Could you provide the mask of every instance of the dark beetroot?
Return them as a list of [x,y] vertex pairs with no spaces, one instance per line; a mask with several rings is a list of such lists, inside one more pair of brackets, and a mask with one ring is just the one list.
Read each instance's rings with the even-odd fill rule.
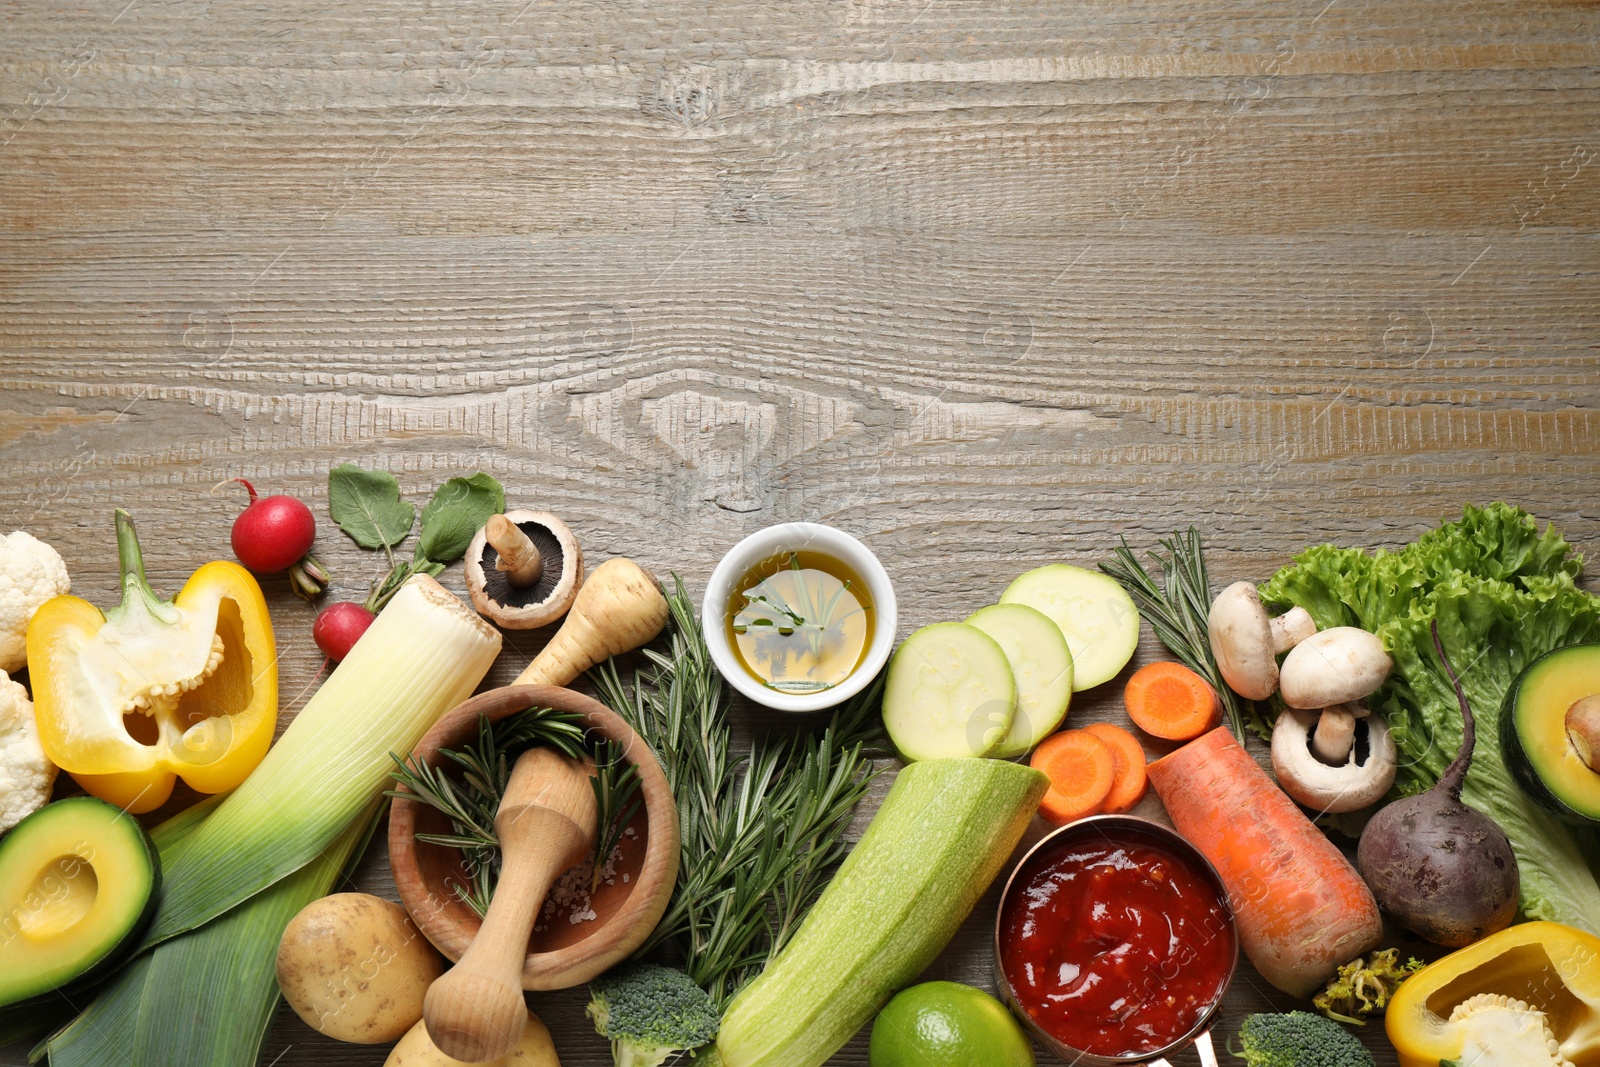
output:
[[243,478],[231,479],[244,486],[250,495],[250,504],[235,520],[231,534],[232,547],[237,558],[250,570],[262,574],[272,574],[288,570],[293,592],[310,601],[323,592],[329,576],[310,553],[316,530],[314,517],[308,507],[296,499],[285,494],[259,498],[252,484]]
[[1455,689],[1463,720],[1463,740],[1457,756],[1431,790],[1384,806],[1367,824],[1358,843],[1357,865],[1381,907],[1402,925],[1429,941],[1449,947],[1461,947],[1508,926],[1516,913],[1520,884],[1515,855],[1506,834],[1492,819],[1462,803],[1459,798],[1471,761],[1475,738],[1474,718],[1465,694],[1443,648],[1435,622],[1433,629],[1434,646]]
[[375,615],[360,605],[352,602],[341,602],[330,605],[318,614],[313,625],[313,638],[318,648],[331,660],[336,663],[342,661],[374,620]]

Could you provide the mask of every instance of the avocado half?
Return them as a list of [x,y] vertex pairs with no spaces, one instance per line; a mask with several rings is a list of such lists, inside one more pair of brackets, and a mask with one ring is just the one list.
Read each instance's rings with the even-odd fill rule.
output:
[[1555,650],[1530,663],[1513,682],[1507,694],[1500,721],[1501,745],[1506,761],[1521,789],[1542,808],[1569,822],[1600,825],[1600,774],[1586,766],[1579,758],[1567,737],[1565,718],[1568,708],[1581,698],[1600,693],[1600,644],[1581,644]]
[[160,880],[159,860],[152,842],[138,822],[116,806],[83,795],[49,804],[27,817],[0,840],[0,914],[5,922],[0,934],[0,1007],[55,991],[117,959],[133,945],[154,911]]

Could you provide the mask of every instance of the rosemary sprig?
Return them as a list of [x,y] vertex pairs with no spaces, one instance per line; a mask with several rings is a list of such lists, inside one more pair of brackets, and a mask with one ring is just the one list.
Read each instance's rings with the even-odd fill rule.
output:
[[626,760],[624,746],[608,738],[599,746],[595,755],[596,772],[590,779],[596,799],[598,831],[590,892],[597,892],[602,881],[607,861],[620,840],[622,833],[636,815],[643,803],[637,766]]
[[1270,731],[1254,704],[1237,696],[1222,679],[1211,650],[1208,630],[1211,590],[1199,530],[1192,526],[1186,531],[1158,541],[1167,553],[1149,552],[1164,578],[1159,584],[1134,556],[1125,539],[1100,569],[1119,583],[1133,599],[1142,616],[1149,621],[1159,640],[1179,661],[1206,679],[1218,694],[1230,729],[1243,744],[1246,728],[1269,740]]
[[679,579],[668,599],[674,626],[669,655],[646,650],[647,664],[625,685],[613,660],[590,672],[604,702],[623,715],[660,758],[680,810],[681,854],[677,884],[665,916],[637,954],[668,946],[681,957],[684,970],[722,1005],[786,943],[817,896],[829,868],[849,850],[844,834],[874,772],[864,747],[881,736],[881,680],[835,711],[827,727],[817,734],[781,735],[758,741],[747,755],[733,754],[727,689],[713,665],[692,605]]
[[[451,821],[451,834],[416,834],[420,841],[461,850],[468,884],[451,883],[448,888],[482,917],[487,911],[500,870],[500,853],[494,821],[517,757],[529,748],[546,745],[573,759],[590,758],[584,721],[580,715],[536,707],[493,723],[480,715],[478,742],[461,750],[441,749],[440,754],[460,767],[460,782],[455,781],[445,766],[433,767],[410,755],[404,759],[391,755],[398,767],[390,776],[407,791],[388,790],[385,796],[409,796],[442,812]],[[597,749],[597,770],[592,782],[599,800],[602,792],[618,802],[609,810],[602,808],[602,818],[622,816],[621,826],[602,820],[595,853],[596,870],[600,869],[634,810],[626,805],[638,786],[634,767],[609,752],[608,741]]]

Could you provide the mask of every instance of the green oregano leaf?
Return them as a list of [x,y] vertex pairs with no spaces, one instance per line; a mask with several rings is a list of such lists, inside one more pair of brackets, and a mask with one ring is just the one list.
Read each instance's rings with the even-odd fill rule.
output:
[[442,564],[452,562],[464,554],[477,530],[492,516],[505,510],[504,488],[495,478],[481,471],[469,477],[453,477],[440,486],[422,512],[417,558]]
[[409,534],[415,518],[415,506],[402,500],[397,480],[388,472],[367,470],[350,463],[345,463],[329,472],[329,512],[336,524],[361,547],[367,549],[389,549],[401,542]]

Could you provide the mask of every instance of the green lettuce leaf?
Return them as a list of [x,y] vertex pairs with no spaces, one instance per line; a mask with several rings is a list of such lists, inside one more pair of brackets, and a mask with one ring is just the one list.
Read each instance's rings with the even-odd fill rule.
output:
[[1432,644],[1429,625],[1436,620],[1446,653],[1460,676],[1478,723],[1474,757],[1462,800],[1493,818],[1508,834],[1518,857],[1523,914],[1600,932],[1600,887],[1594,871],[1600,854],[1593,832],[1563,824],[1532,803],[1515,783],[1500,751],[1498,725],[1506,693],[1519,671],[1544,653],[1570,644],[1600,640],[1600,599],[1576,587],[1582,561],[1553,527],[1540,533],[1533,518],[1520,509],[1498,503],[1479,509],[1468,505],[1460,521],[1446,523],[1398,551],[1367,552],[1325,545],[1309,548],[1260,588],[1263,601],[1286,608],[1297,603],[1313,615],[1320,628],[1350,624],[1376,632],[1396,662],[1390,680],[1367,703],[1389,723],[1400,757],[1397,791],[1412,794],[1432,786],[1452,760],[1461,742],[1461,722],[1453,691]]

